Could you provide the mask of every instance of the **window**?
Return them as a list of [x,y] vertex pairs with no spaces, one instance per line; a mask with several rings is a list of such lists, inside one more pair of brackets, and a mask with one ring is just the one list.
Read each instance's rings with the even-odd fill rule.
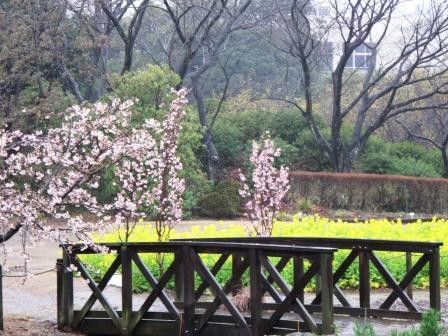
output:
[[347,68],[360,69],[369,69],[373,67],[373,48],[372,48],[366,44],[361,44],[363,45],[358,46],[352,54],[348,60],[346,66]]
[[312,5],[308,3],[303,7],[302,12],[303,10],[303,15],[308,16],[322,17],[326,17],[330,16],[330,7],[328,6],[318,6]]
[[324,42],[322,45],[320,52],[320,58],[322,65],[322,69],[327,70],[332,70],[333,64],[333,44],[330,42]]
[[318,9],[318,16],[325,17],[330,16],[330,10],[329,6],[319,6]]

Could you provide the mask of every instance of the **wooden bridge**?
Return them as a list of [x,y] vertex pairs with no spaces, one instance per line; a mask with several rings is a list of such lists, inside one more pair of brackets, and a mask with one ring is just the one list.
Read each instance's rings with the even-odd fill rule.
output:
[[[197,239],[193,241],[203,241],[251,243],[273,244],[287,246],[311,246],[328,247],[347,251],[347,255],[344,260],[334,272],[333,277],[334,294],[340,304],[333,307],[334,313],[354,316],[371,317],[386,317],[402,319],[420,319],[423,311],[419,309],[413,300],[412,282],[421,271],[428,265],[429,290],[429,308],[440,310],[441,299],[440,294],[440,247],[443,243],[435,242],[401,241],[364,239],[329,238],[261,237],[253,238],[231,238]],[[349,302],[338,286],[339,282],[352,264],[358,261],[359,293],[359,305],[355,306]],[[371,265],[377,270],[392,291],[390,294],[378,308],[371,308],[371,300],[370,291],[371,287],[370,270]],[[395,279],[377,253],[382,251],[395,252],[401,252],[399,256],[403,254],[402,262],[405,262],[407,273],[399,280]],[[311,312],[319,309],[315,306],[320,300],[318,291],[315,299],[307,307]],[[399,298],[407,310],[398,310],[390,308]],[[418,257],[416,262],[412,263],[412,255]],[[398,264],[400,259],[395,259]]]
[[[95,282],[87,267],[81,262],[80,255],[96,253],[92,249],[83,250],[79,245],[63,245],[63,259],[58,260],[58,325],[61,330],[67,327],[75,328],[89,335],[204,335],[208,336],[223,335],[278,335],[301,331],[310,331],[323,334],[334,333],[333,318],[334,313],[351,315],[418,319],[422,313],[413,301],[410,287],[412,280],[429,263],[430,289],[430,308],[440,309],[439,243],[399,242],[368,240],[304,238],[227,238],[187,241],[175,241],[164,243],[127,243],[105,244],[114,254],[114,260],[99,282]],[[395,251],[420,254],[419,260],[413,264],[408,259],[408,271],[400,281],[395,280],[378,256],[375,251]],[[353,306],[336,284],[356,259],[359,259],[359,306]],[[369,268],[371,262],[393,290],[380,307],[375,309],[370,307],[370,287]],[[93,292],[80,310],[73,310],[73,272],[67,271],[74,264]],[[132,282],[132,267],[137,267],[152,289],[139,309],[133,309]],[[122,276],[121,299],[121,310],[115,310],[103,292],[111,278],[121,265]],[[248,279],[250,286],[250,309],[241,313],[229,295],[234,288]],[[142,255],[162,253],[172,262],[158,278],[147,267],[142,260]],[[314,278],[319,280],[315,298],[306,305],[304,298],[304,290]],[[336,249],[349,249],[349,253],[341,265],[333,272],[332,263]],[[232,269],[231,274],[223,280],[219,275],[220,270],[230,262]],[[398,298],[405,304],[406,311],[390,309]],[[285,270],[287,265],[293,265],[293,277],[287,281]],[[213,265],[206,265],[204,254],[215,256]],[[97,300],[101,306],[101,311],[92,309]],[[333,295],[337,298],[341,305],[333,304]],[[174,283],[176,296],[169,288]]]

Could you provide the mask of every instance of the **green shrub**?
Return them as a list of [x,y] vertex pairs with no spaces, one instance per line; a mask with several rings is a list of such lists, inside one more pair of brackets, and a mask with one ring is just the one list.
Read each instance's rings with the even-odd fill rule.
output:
[[201,215],[212,218],[232,218],[237,216],[240,210],[241,202],[238,192],[239,187],[237,183],[229,181],[219,182],[210,192],[204,194],[199,201],[199,211]]
[[431,309],[423,314],[422,321],[419,329],[420,335],[421,336],[437,336],[442,335],[443,331],[443,328],[440,322],[441,316],[439,312]]
[[216,148],[221,157],[222,163],[225,167],[241,167],[247,160],[248,149],[250,148],[253,140],[258,140],[263,133],[268,130],[272,114],[264,111],[247,111],[240,113],[230,113],[224,114],[217,120],[213,130],[213,137]]
[[312,210],[314,206],[313,203],[310,199],[304,198],[302,198],[297,201],[297,209],[302,212],[308,213]]
[[377,138],[373,138],[366,147],[361,157],[356,165],[361,171],[368,173],[375,173],[399,175],[410,176],[441,177],[443,173],[442,161],[439,152],[434,150],[430,150],[419,144],[411,142],[396,143],[387,143]]
[[390,161],[392,165],[391,169],[388,173],[398,175],[410,176],[425,177],[441,177],[441,174],[437,171],[435,167],[428,163],[424,161],[415,159],[411,157],[404,157],[402,158],[395,158]]
[[355,336],[375,336],[376,334],[371,324],[359,322],[357,321],[355,324],[353,329]]
[[[304,119],[298,111],[294,110],[266,111],[264,110],[249,110],[241,112],[229,112],[222,114],[216,122],[213,132],[213,136],[217,150],[221,157],[223,166],[226,167],[241,167],[246,165],[250,154],[250,150],[253,140],[258,140],[262,134],[266,131],[270,132],[277,146],[281,147],[282,153],[279,163],[288,165],[292,169],[297,168],[315,170],[327,169],[330,167],[327,160],[319,149],[311,132],[310,132]],[[317,122],[320,126],[324,127],[323,121],[319,119]],[[329,132],[325,129],[325,136],[329,137]]]
[[[305,119],[301,113],[294,109],[293,109],[279,111],[274,113],[271,123],[270,129],[273,136],[283,139],[286,142],[292,144],[298,140],[300,133],[308,129],[307,123]],[[323,123],[319,121],[318,121],[321,127]]]
[[376,153],[370,153],[364,156],[360,162],[359,167],[362,172],[368,173],[372,173],[387,174],[391,172],[396,170],[394,161],[388,153],[381,151]]
[[440,322],[441,317],[440,313],[436,311],[431,309],[423,314],[421,323],[418,328],[412,328],[408,330],[402,331],[394,330],[389,336],[437,336],[442,335],[444,330]]
[[391,336],[420,336],[420,334],[418,330],[414,328],[411,328],[413,329],[403,331],[393,330],[390,335]]
[[[331,170],[330,162],[327,157],[323,154],[321,150],[317,145],[315,141],[314,137],[312,133],[309,129],[304,129],[306,130],[301,131],[293,145],[298,149],[299,153],[295,163],[291,167],[292,170],[296,167],[302,169],[314,171]],[[329,134],[328,130],[324,129],[325,136],[328,136]]]

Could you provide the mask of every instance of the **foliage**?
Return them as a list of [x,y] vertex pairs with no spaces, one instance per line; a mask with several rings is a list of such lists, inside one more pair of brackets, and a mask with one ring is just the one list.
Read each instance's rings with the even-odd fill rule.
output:
[[388,143],[375,139],[372,144],[369,144],[360,159],[357,165],[363,172],[411,176],[441,177],[443,174],[443,169],[439,152],[435,150],[429,150],[423,146],[418,144],[409,142],[396,143]]
[[[445,243],[441,248],[441,286],[448,286],[448,221],[436,218],[428,222],[417,221],[416,223],[403,225],[400,221],[391,221],[383,219],[352,223],[347,223],[340,220],[334,221],[316,216],[294,217],[293,222],[274,222],[273,236],[286,237],[323,237],[389,239],[416,240],[415,236],[422,241],[441,241]],[[172,239],[181,238],[198,238],[243,237],[248,235],[240,224],[226,224],[225,229],[221,222],[219,226],[212,225],[204,226],[193,226],[190,231],[184,232],[173,230],[171,235]],[[394,277],[401,279],[406,272],[405,254],[396,252],[378,252],[377,254]],[[130,241],[140,242],[145,241],[156,241],[157,238],[153,224],[147,223],[138,226],[130,237]],[[342,288],[356,288],[358,284],[358,266],[356,261],[348,270],[338,284]],[[107,255],[85,256],[87,262],[100,273],[104,274],[106,267],[99,261],[103,258],[111,258]],[[426,267],[414,279],[413,286],[417,288],[426,288],[429,284],[428,268]],[[371,283],[373,288],[378,288],[386,286],[386,282],[375,268],[371,267]],[[343,261],[347,255],[348,251],[340,250],[335,255],[333,266],[335,270]],[[282,272],[283,277],[292,284],[293,278],[293,267],[289,263]],[[228,279],[231,273],[231,266],[228,262],[219,274],[219,280]],[[102,242],[117,242],[117,232],[112,232],[100,238]],[[205,263],[211,267],[218,258],[213,255],[201,255]],[[420,255],[413,255],[412,260],[416,262]],[[148,256],[148,266],[155,262]],[[154,272],[158,272],[158,268],[151,268]],[[306,290],[313,290],[313,284]],[[133,284],[137,286],[137,282]]]
[[443,328],[440,322],[441,316],[439,312],[434,310],[429,310],[423,314],[422,321],[419,328],[419,335],[422,336],[437,336],[442,335],[443,331]]
[[[17,117],[15,118],[13,127],[19,129],[24,132],[29,133],[39,129],[44,130],[60,126],[63,120],[64,114],[63,112],[76,103],[74,97],[63,89],[62,85],[52,84],[51,89],[43,96],[40,95],[37,87],[32,85],[28,86],[21,92],[17,101],[17,109],[22,111],[22,113],[18,113]],[[41,80],[46,85],[50,85],[47,81]]]
[[[328,160],[325,159],[317,146],[311,133],[308,129],[304,118],[295,110],[277,108],[277,109],[266,110],[261,107],[257,107],[257,109],[251,108],[242,111],[236,112],[232,110],[224,112],[216,122],[213,132],[214,141],[218,151],[222,157],[222,162],[225,167],[242,167],[248,164],[247,157],[249,158],[252,141],[261,137],[265,131],[269,131],[272,135],[274,143],[281,148],[283,154],[279,162],[292,167],[315,170],[329,168]],[[319,124],[324,124],[319,118]]]
[[440,322],[440,313],[432,309],[430,309],[423,314],[421,323],[418,328],[412,327],[411,329],[402,331],[394,330],[391,332],[390,336],[438,336],[443,334],[444,329]]
[[[249,98],[242,96],[239,107],[226,108],[216,122],[213,133],[216,146],[221,156],[225,167],[240,167],[245,165],[250,149],[251,141],[260,137],[268,129],[273,136],[274,142],[283,150],[282,163],[291,167],[308,170],[330,170],[329,160],[319,148],[303,116],[295,110],[272,106],[267,109],[260,105],[244,102]],[[361,172],[417,176],[440,177],[443,173],[443,166],[439,151],[428,150],[423,146],[412,142],[396,143],[388,143],[373,135],[367,142],[360,158],[356,162],[355,168]],[[344,124],[341,130],[341,137],[344,147],[348,146],[353,129],[349,124]],[[317,114],[316,121],[320,128],[323,136],[328,142],[330,136],[330,130],[325,125],[321,116]],[[247,107],[241,110],[241,105]]]
[[356,321],[353,329],[354,331],[355,336],[375,336],[376,334],[374,330],[372,325],[368,323],[363,323]]
[[248,148],[254,139],[259,139],[268,128],[272,117],[272,113],[267,113],[264,111],[255,111],[251,110],[238,113],[233,113],[223,114],[216,122],[213,132],[213,136],[217,150],[222,158],[224,166],[231,167],[240,167],[245,161],[246,155],[249,151]]
[[[440,313],[434,310],[430,309],[423,314],[421,323],[418,328],[412,327],[411,329],[399,331],[400,330],[393,330],[390,334],[390,336],[437,336],[442,335],[444,330],[440,322]],[[373,327],[370,323],[365,323],[356,322],[353,329],[356,336],[375,336],[376,334]]]
[[163,118],[172,97],[171,88],[180,84],[180,78],[166,67],[161,67],[153,65],[149,65],[145,68],[133,72],[129,72],[122,76],[112,75],[111,82],[114,95],[122,99],[138,99],[133,110],[133,121],[138,124],[149,118],[154,118],[159,120]]
[[[268,110],[258,106],[252,106],[246,103],[247,109],[239,111],[225,110],[217,120],[213,130],[213,134],[216,147],[221,156],[224,167],[242,167],[248,164],[246,159],[249,155],[251,142],[259,137],[267,130],[271,133],[275,144],[282,149],[281,163],[296,169],[311,170],[329,170],[331,167],[328,159],[316,144],[314,137],[302,115],[297,110],[285,109],[272,107]],[[373,135],[367,143],[360,157],[355,163],[355,168],[360,172],[413,176],[441,177],[443,173],[443,166],[440,154],[437,150],[429,150],[423,146],[413,142],[389,143]],[[350,135],[353,131],[351,126],[344,124],[341,130],[341,134],[344,148],[350,141]],[[330,131],[318,114],[316,121],[321,129],[323,137],[329,141]],[[243,96],[241,104],[245,104]]]
[[209,192],[204,193],[198,203],[199,209],[199,213],[204,216],[212,218],[233,218],[237,216],[240,211],[241,201],[238,192],[238,184],[230,180],[220,182],[214,186],[212,188]]
[[311,200],[306,198],[302,198],[297,201],[297,209],[302,212],[308,213],[311,212],[314,206]]
[[27,133],[43,127],[46,122],[73,104],[75,95],[69,83],[69,78],[73,80],[83,77],[83,81],[87,86],[91,79],[99,74],[89,64],[90,51],[85,48],[85,39],[82,28],[73,26],[73,21],[67,14],[67,7],[60,0],[44,0],[36,2],[30,1],[10,0],[8,6],[4,6],[5,0],[0,3],[0,116],[2,124],[7,124],[13,129],[18,129]]
[[393,330],[390,335],[393,336],[420,336],[420,335],[417,329],[411,328],[413,329],[401,331]]

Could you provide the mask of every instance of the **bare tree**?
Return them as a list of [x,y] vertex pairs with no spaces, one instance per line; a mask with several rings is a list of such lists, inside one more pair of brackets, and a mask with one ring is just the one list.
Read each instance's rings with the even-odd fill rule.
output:
[[[389,120],[409,112],[420,110],[447,109],[447,100],[431,99],[447,93],[448,83],[446,75],[448,69],[444,62],[448,55],[448,8],[446,0],[425,1],[426,6],[413,15],[403,15],[406,0],[327,0],[328,13],[323,17],[317,13],[315,2],[310,0],[294,0],[286,1],[276,0],[277,21],[273,21],[272,41],[281,50],[296,59],[301,71],[301,89],[296,97],[281,97],[298,108],[305,117],[318,145],[328,157],[335,171],[348,172],[365,145],[369,137]],[[325,136],[316,122],[316,104],[328,99],[331,133],[329,137]],[[328,78],[327,85],[331,88],[330,92],[323,90],[319,83],[323,79],[314,75],[316,69],[324,64],[323,59],[329,46],[332,46],[332,53],[328,63]],[[343,141],[342,130],[349,120],[354,123],[348,141]],[[419,84],[425,84],[417,95],[411,96],[404,94],[408,88]],[[360,48],[364,48],[364,59],[356,56]]]
[[[219,164],[219,156],[213,143],[211,129],[217,115],[216,111],[208,111],[205,102],[201,82],[204,75],[208,70],[216,66],[225,64],[225,60],[220,60],[220,55],[226,50],[228,41],[235,32],[250,28],[258,22],[259,18],[253,15],[253,9],[249,15],[248,7],[252,4],[252,0],[235,1],[221,0],[204,1],[194,0],[184,0],[172,2],[167,0],[163,0],[156,10],[154,16],[164,15],[169,19],[170,25],[154,25],[148,26],[157,37],[159,47],[163,50],[165,60],[173,71],[179,75],[181,80],[180,85],[189,85],[196,102],[200,124],[203,130],[203,140],[206,150],[209,178],[215,181]],[[224,87],[222,98],[226,96],[228,85],[229,73],[223,72],[227,83]]]
[[[88,42],[91,46],[91,66],[93,70],[89,75],[91,75],[88,81],[85,85],[85,99],[94,102],[104,95],[110,87],[107,78],[107,65],[109,57],[109,46],[112,34],[115,28],[113,23],[108,18],[103,11],[99,2],[91,0],[82,0],[74,2],[68,2],[69,10],[77,20],[77,24],[82,28],[82,32]],[[115,14],[120,21],[125,12]]]
[[[106,15],[115,28],[124,44],[124,61],[121,74],[128,72],[132,67],[134,47],[146,12],[149,4],[149,0],[136,1],[132,0],[99,0],[99,4]],[[132,12],[132,15],[126,29],[123,23],[123,18],[128,12]]]
[[[57,89],[61,86],[72,94],[79,102],[84,100],[77,77],[78,73],[86,70],[83,60],[86,52],[67,36],[78,36],[76,27],[72,25],[67,14],[67,0],[52,0],[28,1],[13,1],[0,9],[0,115],[1,121],[14,129],[21,121],[23,129],[32,128],[42,114],[46,115],[55,112]],[[23,99],[27,90],[37,94],[28,95],[28,100],[32,99],[31,103]]]

